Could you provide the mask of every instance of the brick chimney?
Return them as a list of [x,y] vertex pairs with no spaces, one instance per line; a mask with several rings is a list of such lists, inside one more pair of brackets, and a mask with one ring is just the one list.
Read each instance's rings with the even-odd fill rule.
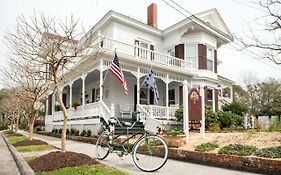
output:
[[157,28],[157,5],[154,3],[152,3],[152,4],[148,6],[147,11],[147,23],[148,25],[153,27],[156,28]]

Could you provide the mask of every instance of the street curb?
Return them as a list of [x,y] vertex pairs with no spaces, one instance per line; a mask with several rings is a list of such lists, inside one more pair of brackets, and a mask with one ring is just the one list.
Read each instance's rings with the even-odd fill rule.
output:
[[8,140],[2,132],[1,131],[1,136],[3,137],[5,142],[13,157],[15,161],[21,175],[35,175],[34,171],[33,171],[27,163],[20,154]]

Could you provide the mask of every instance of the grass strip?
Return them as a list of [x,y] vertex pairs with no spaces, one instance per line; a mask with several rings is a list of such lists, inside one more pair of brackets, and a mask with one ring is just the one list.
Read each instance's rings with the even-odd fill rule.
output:
[[107,167],[102,165],[88,166],[83,165],[81,166],[71,167],[67,167],[49,172],[39,172],[35,174],[38,175],[72,175],[76,174],[87,175],[128,175],[128,174],[116,169]]
[[37,151],[50,150],[54,148],[50,145],[33,145],[31,146],[22,146],[16,147],[17,151],[22,152],[32,152]]

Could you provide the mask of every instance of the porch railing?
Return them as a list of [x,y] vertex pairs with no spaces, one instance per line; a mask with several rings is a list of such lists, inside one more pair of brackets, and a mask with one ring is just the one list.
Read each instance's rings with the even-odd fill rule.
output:
[[[168,107],[168,108],[164,106],[150,105],[140,105],[138,106],[139,108],[137,109],[143,109],[146,113],[144,114],[148,115],[145,117],[149,116],[154,118],[163,119],[175,119],[174,112],[175,114],[175,111],[179,108],[177,107]],[[142,111],[140,111],[141,113],[142,115]],[[168,111],[170,112],[167,112]]]
[[115,39],[104,36],[99,36],[102,37],[98,40],[101,40],[101,47],[107,50],[111,51],[115,51],[116,48],[118,52],[119,52],[133,56],[139,59],[144,61],[153,62],[171,67],[179,68],[189,70],[191,69],[191,62],[181,59],[165,54],[164,54],[144,48],[141,47],[137,45],[133,45],[116,40]]
[[[67,109],[69,117],[67,118],[71,120],[76,119],[81,119],[86,117],[97,116],[101,116],[107,123],[110,116],[110,111],[109,109],[103,101],[100,101],[98,102],[86,104],[83,106],[78,106],[77,109],[72,108],[68,109]],[[53,114],[53,121],[62,121],[63,119],[63,115],[62,111],[58,111]]]

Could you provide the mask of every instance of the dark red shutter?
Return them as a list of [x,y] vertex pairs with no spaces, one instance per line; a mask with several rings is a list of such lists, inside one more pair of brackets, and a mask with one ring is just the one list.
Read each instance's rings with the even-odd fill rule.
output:
[[[154,51],[154,45],[150,45],[150,50],[153,51]],[[154,53],[151,52],[151,60],[154,60]]]
[[175,57],[182,59],[184,59],[184,44],[178,44],[180,45],[176,45],[175,48]]
[[203,44],[198,44],[198,56],[199,60],[198,58],[199,69],[207,69],[207,65],[206,50],[206,46]]
[[215,98],[214,96],[215,100],[215,110],[217,113],[218,109],[218,89],[215,89]]
[[[139,48],[135,47],[134,55],[137,56],[139,56]],[[138,46],[139,46],[139,41],[137,40],[135,40],[135,45]]]
[[217,73],[217,63],[218,65],[217,56],[217,50],[214,50],[214,72]]
[[179,86],[179,105],[182,106],[183,104],[183,86]]

